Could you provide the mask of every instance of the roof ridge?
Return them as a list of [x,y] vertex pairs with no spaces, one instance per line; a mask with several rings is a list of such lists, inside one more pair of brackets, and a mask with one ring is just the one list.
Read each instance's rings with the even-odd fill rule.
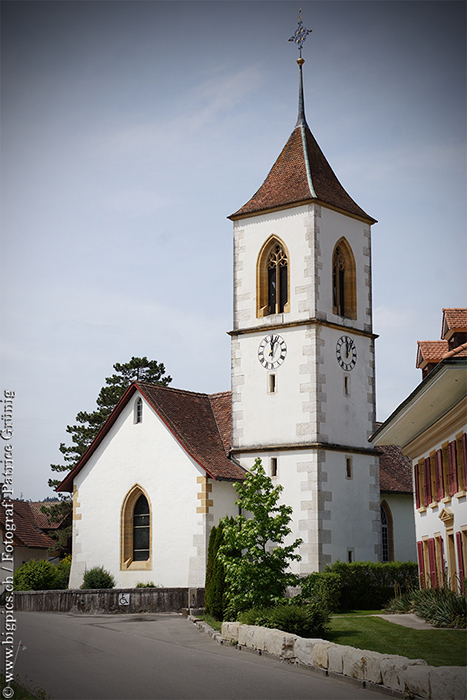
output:
[[187,394],[199,396],[203,396],[210,397],[206,392],[197,392],[178,388],[174,387],[166,386],[160,384],[148,382],[135,381],[134,384],[137,386],[141,385],[173,392],[176,393]]

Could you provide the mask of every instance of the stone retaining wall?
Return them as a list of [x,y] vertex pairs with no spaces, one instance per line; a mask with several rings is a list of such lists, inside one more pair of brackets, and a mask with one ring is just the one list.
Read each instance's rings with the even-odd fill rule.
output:
[[16,611],[65,612],[93,614],[118,613],[167,612],[176,612],[188,608],[202,608],[204,604],[204,588],[134,588],[132,589],[110,589],[88,590],[77,589],[36,591],[14,591],[14,606]]
[[424,660],[407,658],[395,655],[387,655],[336,644],[320,639],[307,639],[278,630],[246,625],[236,622],[223,622],[222,627],[222,638],[239,646],[270,653],[276,656],[336,674],[359,680],[366,684],[375,684],[407,695],[414,694],[428,700],[467,700],[467,668],[454,666],[436,667],[428,666]]

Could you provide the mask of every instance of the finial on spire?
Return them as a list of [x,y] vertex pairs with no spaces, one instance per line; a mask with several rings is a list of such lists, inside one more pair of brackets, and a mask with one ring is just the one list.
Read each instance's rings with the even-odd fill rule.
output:
[[301,14],[302,9],[300,6],[299,13],[299,17],[298,26],[293,36],[288,41],[296,43],[299,49],[299,58],[297,62],[300,66],[304,63],[304,59],[302,57],[302,52],[303,44],[307,36],[313,31],[310,29],[306,29],[303,25]]

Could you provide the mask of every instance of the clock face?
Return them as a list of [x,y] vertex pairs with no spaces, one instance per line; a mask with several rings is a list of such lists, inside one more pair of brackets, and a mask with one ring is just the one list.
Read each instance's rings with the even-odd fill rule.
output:
[[271,370],[275,369],[281,365],[285,358],[287,353],[287,347],[283,337],[272,334],[265,337],[261,342],[258,349],[258,359],[265,369]]
[[336,354],[337,360],[342,369],[346,371],[351,371],[356,364],[357,358],[357,352],[354,340],[349,336],[341,336],[337,342],[336,347]]

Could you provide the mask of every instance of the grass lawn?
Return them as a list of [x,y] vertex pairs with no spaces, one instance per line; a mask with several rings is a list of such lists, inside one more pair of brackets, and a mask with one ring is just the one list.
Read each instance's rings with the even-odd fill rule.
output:
[[[29,689],[25,688],[27,684],[22,682],[16,674],[14,682],[10,683],[10,688],[14,691],[13,700],[48,700],[52,697],[48,695],[43,690],[38,688]],[[6,686],[5,677],[3,673],[0,673],[0,693]]]
[[436,666],[448,665],[463,666],[467,665],[467,633],[463,630],[440,629],[432,630],[418,630],[404,627],[377,617],[370,617],[372,611],[364,611],[354,613],[333,615],[331,619],[330,631],[325,637],[330,641],[336,643],[387,654],[396,654],[411,658],[420,658],[425,660],[429,665]]

